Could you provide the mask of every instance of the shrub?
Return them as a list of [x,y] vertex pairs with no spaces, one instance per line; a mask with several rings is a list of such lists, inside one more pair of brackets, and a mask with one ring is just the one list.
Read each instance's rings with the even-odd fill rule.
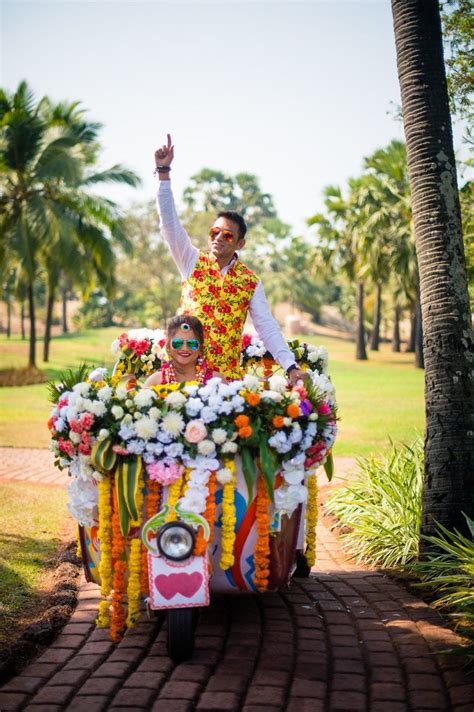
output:
[[417,557],[418,551],[421,521],[423,477],[423,444],[418,437],[412,446],[392,444],[390,451],[382,460],[373,456],[357,459],[360,469],[356,479],[350,481],[346,487],[335,492],[329,499],[325,507],[343,523],[350,528],[350,532],[342,535],[345,547],[351,556],[361,563],[388,568],[400,567]]

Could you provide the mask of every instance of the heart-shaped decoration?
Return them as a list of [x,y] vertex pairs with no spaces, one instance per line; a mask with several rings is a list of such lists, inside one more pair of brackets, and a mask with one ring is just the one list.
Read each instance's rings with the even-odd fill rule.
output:
[[168,600],[179,594],[187,598],[191,598],[199,589],[203,580],[203,575],[196,571],[191,574],[185,573],[175,573],[167,575],[161,574],[155,577],[155,584],[156,588],[161,595]]

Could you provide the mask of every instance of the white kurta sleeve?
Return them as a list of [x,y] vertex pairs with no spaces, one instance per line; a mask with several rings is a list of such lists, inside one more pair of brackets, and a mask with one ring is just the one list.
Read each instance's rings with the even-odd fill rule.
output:
[[261,281],[259,281],[252,297],[249,308],[250,314],[255,327],[258,334],[267,349],[272,355],[275,361],[285,370],[290,366],[295,363],[294,357],[283,337],[279,326],[272,314]]
[[180,222],[175,206],[173,194],[171,188],[171,181],[167,180],[165,181],[160,181],[157,196],[157,210],[160,217],[160,230],[170,249],[173,258],[183,278],[187,279],[190,275],[197,261],[199,255],[199,251],[192,243],[188,234]]

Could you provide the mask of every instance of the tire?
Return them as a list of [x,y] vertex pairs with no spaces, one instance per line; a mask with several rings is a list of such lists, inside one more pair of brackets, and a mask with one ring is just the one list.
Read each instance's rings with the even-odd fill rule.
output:
[[308,578],[310,574],[311,569],[303,552],[297,551],[296,554],[296,568],[293,574],[293,578]]
[[169,657],[176,663],[180,663],[190,659],[194,650],[194,632],[197,612],[195,608],[177,608],[168,610],[167,619],[167,649]]

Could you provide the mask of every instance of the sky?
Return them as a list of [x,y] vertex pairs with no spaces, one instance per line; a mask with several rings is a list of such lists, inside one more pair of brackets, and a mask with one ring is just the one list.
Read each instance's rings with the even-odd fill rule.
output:
[[46,1],[0,0],[0,84],[10,92],[25,78],[38,98],[46,94],[55,100],[81,100],[89,118],[103,123],[101,168],[120,163],[137,172],[144,183],[139,190],[117,187],[102,191],[125,207],[134,201],[150,200],[155,195],[154,152],[171,132],[175,148],[172,182],[178,204],[191,176],[205,166],[232,174],[243,171],[257,174],[262,189],[273,196],[279,216],[302,233],[307,218],[322,208],[322,189],[329,184],[344,185],[348,177],[361,173],[363,158],[395,138],[403,138],[403,127],[394,117],[394,108],[400,101],[391,13],[389,0],[267,1],[248,0],[209,2],[172,0],[168,1],[66,0]]

